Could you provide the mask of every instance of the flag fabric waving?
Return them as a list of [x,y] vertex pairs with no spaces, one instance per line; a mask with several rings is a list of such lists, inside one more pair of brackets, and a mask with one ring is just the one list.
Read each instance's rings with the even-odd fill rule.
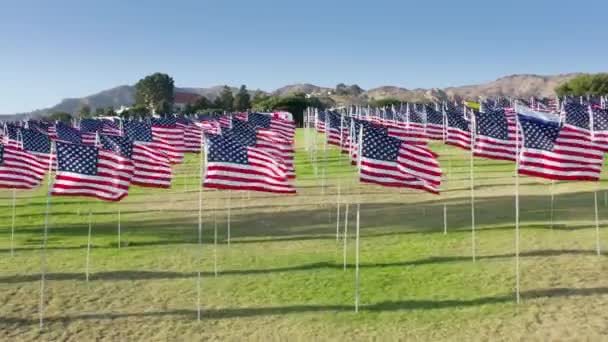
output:
[[516,147],[516,137],[511,134],[509,127],[509,123],[502,109],[489,109],[482,106],[482,110],[474,113],[475,117],[476,132],[474,148],[474,156],[503,160],[515,161]]
[[29,189],[37,187],[42,181],[49,164],[39,161],[37,157],[17,146],[13,145],[7,145],[0,143],[0,188]]
[[257,113],[251,113],[248,117],[250,123],[257,127],[269,129],[277,132],[283,136],[288,142],[293,142],[295,133],[295,125],[293,121],[276,118],[272,116],[267,114]]
[[246,190],[277,193],[292,194],[296,192],[294,187],[289,183],[286,169],[284,165],[276,160],[268,153],[258,148],[244,145],[232,137],[224,135],[212,135],[207,138],[207,158],[204,187],[222,189]]
[[446,132],[446,143],[452,145],[465,149],[470,149],[471,139],[471,133],[468,120],[467,121],[462,113],[455,109],[447,108],[445,112],[447,125]]
[[52,196],[82,196],[95,198],[108,201],[118,201],[127,196],[133,172],[133,165],[130,160],[111,151],[93,146],[68,143],[58,141],[56,145],[57,149],[57,171],[51,192]]
[[608,109],[604,109],[596,107],[591,107],[590,109],[593,123],[592,128],[592,137],[593,141],[606,151],[608,151]]
[[[519,155],[518,172],[522,174],[556,180],[578,180],[597,181],[601,172],[601,164],[598,164],[595,157],[584,152],[576,147],[577,143],[569,141],[568,132],[562,138],[562,147],[558,143],[562,129],[557,121],[544,120],[542,117],[518,114],[518,119],[522,130],[523,140],[523,145]],[[530,113],[529,107],[525,112]],[[590,155],[593,159],[587,159]],[[518,113],[522,111],[518,109]]]
[[176,118],[171,116],[164,117],[151,119],[151,128],[154,141],[162,142],[166,144],[165,151],[167,154],[171,163],[176,164],[182,163],[185,149],[184,140],[184,129],[178,126]]
[[429,139],[436,140],[444,140],[445,136],[444,117],[443,112],[429,105],[425,105],[426,119],[426,132]]
[[146,142],[134,141],[127,137],[112,135],[100,135],[100,142],[103,147],[133,161],[134,169],[131,184],[146,187],[167,188],[171,187],[172,175],[171,165],[167,156],[163,152],[156,149],[154,147],[148,146]]
[[362,150],[360,176],[361,181],[392,187],[404,187],[418,189],[437,194],[442,175],[434,154],[425,148],[419,146],[408,144],[396,138],[386,135],[380,130],[365,128],[363,132]]

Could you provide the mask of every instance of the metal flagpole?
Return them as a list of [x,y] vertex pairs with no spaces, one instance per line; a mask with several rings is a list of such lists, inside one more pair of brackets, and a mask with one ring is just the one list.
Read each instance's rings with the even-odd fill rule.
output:
[[231,197],[232,191],[230,190],[228,190],[227,209],[228,210],[227,215],[227,244],[230,245],[231,239]]
[[[358,312],[359,306],[359,268],[360,246],[360,205],[361,199],[359,193],[357,200],[356,228],[356,244],[355,277],[355,312]],[[362,152],[363,140],[363,127],[361,127],[359,134],[359,155],[358,153],[359,161],[359,176],[361,171]]]
[[12,209],[11,230],[11,236],[10,241],[11,247],[10,245],[11,251],[11,257],[15,256],[14,255],[14,241],[15,225],[16,205],[16,190],[17,189],[13,188],[12,195]]
[[554,227],[554,194],[555,180],[551,180],[550,195],[550,228],[553,229]]
[[470,132],[471,136],[470,147],[471,152],[470,155],[470,184],[471,206],[471,227],[472,259],[474,263],[476,260],[476,252],[475,229],[475,211],[474,176],[474,158],[475,120],[474,112],[471,113],[471,125]]
[[347,265],[347,247],[348,227],[348,220],[349,204],[348,201],[345,205],[344,229],[343,238],[343,270],[346,271]]
[[92,215],[91,210],[89,207],[88,214],[88,232],[87,247],[86,260],[85,275],[86,281],[88,284],[89,280],[89,276],[90,258],[92,227]]
[[355,312],[359,312],[359,271],[360,249],[360,198],[357,204],[356,225],[356,259],[355,264],[356,262],[355,275]]
[[516,263],[515,267],[516,279],[516,303],[520,304],[520,262],[519,258],[520,254],[520,237],[519,216],[520,212],[519,207],[519,174],[518,172],[520,159],[519,140],[519,121],[516,114],[516,156],[515,179],[515,253]]
[[[446,153],[444,154],[448,155],[447,150],[447,125],[445,111],[442,107],[443,130],[442,128],[443,142],[443,149]],[[443,208],[443,218],[444,232],[443,230],[444,235],[447,235],[448,228],[447,221],[447,204],[444,199]],[[451,153],[448,157],[448,172],[445,179],[445,190],[447,190],[449,186],[449,182],[451,167]]]
[[52,181],[52,171],[53,159],[52,157],[54,149],[54,145],[52,142],[49,157],[48,182],[47,202],[46,203],[44,225],[42,248],[41,267],[40,299],[39,302],[39,328],[42,329],[44,323],[45,299],[45,294],[46,262],[46,252],[48,240],[49,212],[51,203]]
[[336,210],[337,210],[336,227],[336,242],[340,241],[339,240],[339,236],[340,216],[340,202],[341,190],[340,181],[338,181],[337,196],[337,202],[336,200],[337,205]]
[[120,204],[118,207],[118,243],[118,249],[122,248],[121,247],[121,213]]
[[[596,182],[596,189],[594,192],[595,227],[596,229],[596,252],[599,257],[601,254],[600,237],[599,222],[598,205],[598,201],[597,197],[598,195],[599,179],[597,184]],[[591,140],[593,142],[595,141],[594,128],[594,124],[593,111],[590,104],[588,107],[589,121]],[[601,171],[600,173],[600,179],[601,177]]]
[[218,257],[217,259],[218,239],[218,233],[217,214],[218,200],[217,191],[216,189],[215,195],[214,208],[213,212],[214,226],[214,274],[215,278],[217,278],[218,270],[217,272]]

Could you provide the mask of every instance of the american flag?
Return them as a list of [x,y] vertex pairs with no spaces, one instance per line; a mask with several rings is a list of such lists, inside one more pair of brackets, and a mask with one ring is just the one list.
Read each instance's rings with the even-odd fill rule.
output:
[[133,175],[131,182],[132,184],[146,187],[165,188],[170,188],[172,179],[172,172],[171,165],[168,158],[165,153],[159,151],[152,146],[148,146],[146,142],[134,141],[127,137],[114,135],[100,135],[100,141],[103,148],[114,152],[126,158],[132,160],[134,166]]
[[593,135],[592,136],[593,140],[605,150],[608,150],[608,109],[603,109],[596,107],[591,107],[590,110],[592,114],[592,118],[593,122],[592,131]]
[[249,113],[249,122],[256,127],[269,129],[274,131],[278,133],[282,136],[288,141],[293,143],[295,132],[295,123],[291,120],[286,120],[275,118],[268,114],[254,113]]
[[58,141],[56,144],[58,168],[51,192],[52,196],[82,196],[95,198],[108,201],[118,201],[127,196],[131,179],[133,174],[133,163],[128,159],[108,150],[94,146],[67,143]]
[[289,178],[295,178],[294,157],[294,149],[292,144],[286,140],[277,132],[268,129],[256,128],[248,122],[237,120],[233,120],[233,128],[222,133],[232,137],[237,141],[239,141],[246,146],[256,147],[272,155],[276,160],[285,165]]
[[470,130],[469,123],[465,118],[462,112],[455,109],[447,108],[445,112],[447,125],[446,136],[446,143],[452,145],[465,149],[470,149],[471,138],[471,134]]
[[171,163],[178,164],[182,162],[183,160],[185,148],[184,141],[184,130],[177,126],[176,118],[171,116],[164,117],[151,119],[151,124],[152,134],[154,141],[164,142],[167,146],[165,150]]
[[428,137],[426,133],[426,127],[425,120],[422,114],[417,112],[415,109],[411,110],[409,104],[404,117],[406,122],[393,121],[387,122],[388,131],[388,135],[394,137],[412,144],[419,144],[423,145],[426,144]]
[[205,134],[215,134],[213,135],[221,134],[221,127],[218,121],[209,119],[208,120],[204,120],[196,123],[197,126],[201,127],[201,128]]
[[325,128],[326,114],[325,112],[317,112],[315,118],[315,128],[319,133],[323,133],[325,132]]
[[326,124],[325,128],[327,141],[328,144],[339,146],[341,145],[342,136],[342,132],[345,128],[343,120],[340,114],[330,112],[326,114],[327,116]]
[[[562,134],[563,129],[558,122],[547,120],[540,116],[530,116],[530,111],[525,109],[526,115],[518,115],[523,137],[523,146],[520,153],[518,173],[522,174],[556,180],[582,180],[597,181],[601,172],[601,165],[598,161],[595,152],[587,153],[584,148],[576,147],[581,143],[571,137],[570,132],[566,131]],[[517,112],[521,112],[518,105]]]
[[[22,129],[21,134],[23,145],[23,149],[37,158],[40,163],[47,165],[49,164],[49,159],[51,156],[51,142],[50,137],[38,131],[31,129]],[[53,164],[55,164],[56,160],[53,160]]]
[[20,127],[16,125],[8,123],[5,123],[3,128],[3,132],[2,141],[5,145],[20,146],[21,146]]
[[437,109],[430,105],[426,105],[425,107],[427,123],[426,126],[426,132],[429,138],[433,140],[444,140],[444,116],[442,111]]
[[81,133],[87,133],[91,132],[95,133],[101,131],[101,130],[103,126],[103,122],[100,120],[90,118],[86,118],[81,120],[79,126]]
[[404,187],[418,189],[437,194],[441,180],[441,170],[436,159],[436,155],[425,147],[409,144],[398,139],[384,134],[380,131],[373,129],[364,129],[363,136],[360,177],[361,181],[392,187]]
[[511,132],[509,122],[502,109],[491,109],[486,107],[475,113],[476,134],[474,148],[474,156],[503,160],[514,161],[516,152],[516,142],[515,131]]
[[232,127],[232,116],[230,115],[221,115],[218,120],[220,127],[224,128],[228,128]]
[[103,119],[102,122],[101,133],[103,134],[116,135],[122,135],[122,131],[120,125],[121,124],[117,121],[107,119]]
[[43,179],[49,165],[39,161],[37,157],[17,146],[0,143],[0,188],[31,189],[39,185]]
[[68,142],[76,144],[94,145],[96,140],[97,132],[88,132],[84,133],[77,129],[63,124],[58,124],[55,126],[57,139],[59,141]]
[[177,126],[183,129],[184,133],[184,148],[185,152],[199,152],[201,147],[202,134],[203,134],[201,127],[197,126],[191,120],[184,117],[177,117]]
[[289,182],[285,166],[276,160],[268,153],[258,148],[244,145],[232,137],[224,135],[213,135],[208,137],[208,152],[205,176],[204,187],[222,189],[245,190],[291,194],[296,193],[295,189]]

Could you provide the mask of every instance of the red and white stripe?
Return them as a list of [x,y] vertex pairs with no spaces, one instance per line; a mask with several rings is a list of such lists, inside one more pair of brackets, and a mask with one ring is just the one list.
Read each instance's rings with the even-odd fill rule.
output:
[[244,164],[225,162],[208,162],[204,182],[204,187],[220,189],[246,190],[277,193],[292,194],[296,192],[295,188],[291,185],[288,179],[286,167],[267,152],[255,147],[247,147],[248,160],[248,164]]
[[88,175],[65,171],[57,171],[53,186],[51,193],[54,196],[82,196],[95,198],[108,201],[118,201],[127,196],[134,169],[132,161],[113,152],[103,149],[98,149],[97,173],[94,175]]
[[31,189],[40,185],[49,166],[48,163],[41,162],[38,157],[24,150],[20,147],[13,145],[4,145],[4,150],[0,164],[0,188]]
[[166,126],[152,125],[152,132],[153,140],[156,142],[162,143],[171,163],[176,164],[182,163],[183,161],[185,147],[184,142],[184,130],[177,126]]
[[146,187],[167,188],[171,188],[172,174],[171,164],[166,154],[159,149],[157,144],[153,142],[141,142],[137,141],[133,143],[132,159],[134,166],[132,184]]

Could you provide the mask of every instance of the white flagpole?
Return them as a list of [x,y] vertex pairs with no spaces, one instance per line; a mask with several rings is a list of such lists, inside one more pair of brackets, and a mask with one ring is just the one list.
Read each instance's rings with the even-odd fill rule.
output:
[[[594,192],[594,207],[596,235],[596,252],[599,257],[601,255],[600,234],[599,224],[598,203],[597,194],[598,196],[598,190],[599,180],[596,184],[596,189]],[[590,104],[588,108],[590,132],[592,142],[596,141],[595,140],[594,129],[594,122],[593,111]],[[601,171],[600,173],[600,179],[601,177]]]
[[340,181],[338,181],[337,196],[336,202],[337,204],[336,208],[337,212],[336,225],[336,242],[340,241],[339,240],[339,236],[340,216],[340,204],[341,190]]
[[16,205],[16,190],[17,189],[13,188],[12,195],[12,209],[11,230],[11,236],[10,241],[11,247],[11,257],[15,256],[14,255],[14,241],[15,225]]
[[519,205],[519,174],[518,172],[520,159],[519,140],[519,134],[520,130],[518,117],[516,113],[516,156],[515,179],[515,253],[516,263],[515,267],[516,279],[516,303],[520,304],[520,262],[519,258],[520,252],[520,237],[519,216],[520,212]]
[[554,227],[554,194],[555,180],[551,180],[550,195],[550,225],[551,231]]
[[121,212],[120,205],[118,205],[118,241],[118,249],[122,248],[121,247]]
[[218,261],[217,255],[218,243],[218,230],[217,213],[218,201],[217,190],[215,193],[214,209],[213,213],[214,225],[214,274],[215,278],[217,278],[218,272],[218,267],[217,269]]
[[46,262],[46,252],[48,240],[49,213],[51,204],[52,180],[52,173],[53,159],[52,157],[54,149],[54,145],[52,142],[49,157],[48,182],[48,186],[47,199],[46,203],[44,224],[42,248],[41,273],[40,294],[39,307],[39,328],[42,329],[44,323],[45,301],[45,294]]
[[355,264],[356,262],[355,275],[355,312],[359,312],[359,271],[360,249],[360,198],[357,204],[356,225],[356,259]]
[[476,248],[475,225],[475,211],[474,174],[474,156],[475,124],[475,117],[473,111],[471,114],[471,125],[470,132],[471,136],[470,147],[471,152],[470,155],[470,186],[471,208],[471,227],[472,259],[474,263],[476,260]]
[[[442,108],[443,130],[442,128],[443,142],[443,149],[446,153],[444,154],[448,155],[447,150],[447,122],[444,110]],[[448,228],[447,221],[447,204],[444,199],[443,208],[443,218],[444,232],[443,230],[444,235],[447,235]],[[447,192],[449,185],[449,179],[451,168],[451,153],[448,157],[448,172],[445,178],[445,189]]]
[[205,169],[208,152],[208,144],[204,144],[204,135],[205,134],[201,133],[200,150],[200,168],[199,172],[200,178],[198,200],[199,204],[198,217],[198,239],[199,255],[197,267],[197,320],[200,321],[201,319],[201,292],[202,294],[201,284],[202,280],[201,277],[202,245],[202,219],[203,189],[205,174]]
[[86,260],[85,275],[86,281],[88,284],[89,280],[89,276],[90,272],[89,273],[90,261],[91,240],[92,230],[92,214],[90,209],[89,207],[88,218],[88,232],[87,247]]
[[231,239],[231,197],[232,191],[230,190],[228,190],[227,209],[228,209],[227,216],[227,244],[230,245]]
[[348,222],[349,204],[347,201],[345,204],[344,230],[343,237],[343,270],[346,271],[347,265],[347,247],[348,227]]

